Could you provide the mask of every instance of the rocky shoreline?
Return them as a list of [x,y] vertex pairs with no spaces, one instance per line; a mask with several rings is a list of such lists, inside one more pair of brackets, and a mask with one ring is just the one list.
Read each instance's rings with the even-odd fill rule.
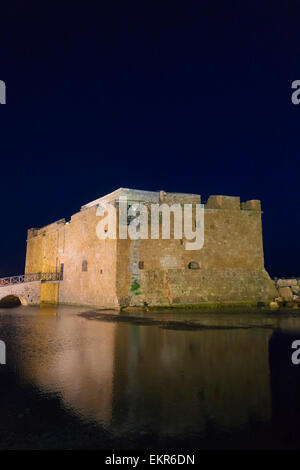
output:
[[279,278],[281,279],[275,278],[274,281],[278,294],[278,296],[274,298],[270,305],[271,309],[276,309],[280,307],[300,308],[300,278],[291,278],[287,279]]

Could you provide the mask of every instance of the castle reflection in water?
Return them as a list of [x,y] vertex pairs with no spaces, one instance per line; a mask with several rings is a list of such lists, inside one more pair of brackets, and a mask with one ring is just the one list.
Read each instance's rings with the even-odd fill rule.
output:
[[[165,329],[158,326],[145,326],[127,322],[89,320],[78,315],[72,308],[62,307],[31,310],[32,314],[13,316],[13,321],[21,323],[16,340],[19,345],[15,358],[20,375],[25,382],[33,384],[44,394],[57,394],[65,408],[85,421],[97,423],[116,436],[145,432],[166,436],[206,436],[209,431],[238,433],[247,430],[249,423],[274,424],[292,426],[294,432],[299,433],[292,424],[300,414],[299,408],[291,412],[299,395],[299,370],[290,363],[290,343],[300,329],[300,318],[282,319],[252,315],[226,314],[191,315],[191,320],[218,328],[201,330]],[[165,319],[174,318],[174,314],[165,313]]]

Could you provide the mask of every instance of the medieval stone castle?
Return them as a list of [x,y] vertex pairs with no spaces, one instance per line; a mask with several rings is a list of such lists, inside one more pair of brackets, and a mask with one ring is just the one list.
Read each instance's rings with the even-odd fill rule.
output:
[[121,188],[82,207],[80,211],[72,216],[69,223],[63,219],[39,229],[32,228],[28,230],[25,274],[38,273],[58,273],[58,279],[41,282],[40,302],[93,306],[116,309],[138,306],[173,306],[196,305],[204,302],[223,303],[268,301],[276,295],[274,285],[264,267],[260,200],[251,200],[241,204],[239,197],[219,196],[210,196],[204,207],[205,224],[204,233],[204,244],[202,249],[190,251],[185,249],[184,240],[171,239],[99,239],[95,231],[99,222],[98,206],[104,202],[117,206],[120,196],[126,196],[129,205],[138,202],[146,205],[151,203],[180,204],[201,204],[201,195],[144,191]]

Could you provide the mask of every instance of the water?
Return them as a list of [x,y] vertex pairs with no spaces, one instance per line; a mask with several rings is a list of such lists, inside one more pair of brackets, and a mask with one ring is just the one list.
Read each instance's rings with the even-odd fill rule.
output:
[[87,308],[61,307],[23,307],[0,310],[0,339],[6,342],[8,364],[0,366],[0,449],[76,449],[80,448],[103,449],[136,449],[289,448],[300,448],[300,367],[291,363],[291,344],[294,339],[300,339],[300,315],[295,313],[267,314],[262,311],[244,312],[146,312],[132,315],[122,314],[121,319],[112,312],[97,316],[91,311],[85,316],[80,316]]

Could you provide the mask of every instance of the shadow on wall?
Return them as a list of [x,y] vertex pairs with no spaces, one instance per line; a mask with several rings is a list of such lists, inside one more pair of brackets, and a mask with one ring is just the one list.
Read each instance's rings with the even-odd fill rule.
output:
[[0,300],[0,308],[10,308],[17,307],[23,304],[21,302],[19,298],[20,297],[18,297],[14,295],[8,295]]

